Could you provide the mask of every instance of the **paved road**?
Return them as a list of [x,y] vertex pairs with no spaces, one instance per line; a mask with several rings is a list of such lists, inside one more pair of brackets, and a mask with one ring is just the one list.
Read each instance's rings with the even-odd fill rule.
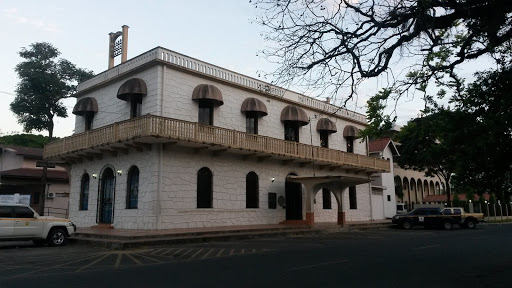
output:
[[395,229],[357,232],[341,232],[244,241],[153,247],[123,251],[116,251],[73,245],[60,248],[34,247],[27,242],[0,242],[0,288],[19,287],[198,287],[364,287],[512,287],[512,279],[509,272],[512,268],[512,224],[480,225],[476,230],[457,229],[450,231],[416,229],[411,231],[404,231]]

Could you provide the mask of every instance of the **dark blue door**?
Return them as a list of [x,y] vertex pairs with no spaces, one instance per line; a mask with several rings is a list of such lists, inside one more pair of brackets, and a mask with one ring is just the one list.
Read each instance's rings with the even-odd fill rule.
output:
[[104,171],[102,176],[101,183],[100,206],[100,217],[99,222],[102,223],[109,223],[107,224],[113,223],[113,214],[114,192],[114,174],[112,169],[108,168]]

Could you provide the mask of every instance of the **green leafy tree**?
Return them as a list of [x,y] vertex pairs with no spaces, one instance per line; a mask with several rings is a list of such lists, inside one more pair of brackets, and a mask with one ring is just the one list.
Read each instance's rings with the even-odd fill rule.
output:
[[491,193],[489,199],[489,203],[494,204],[498,203],[497,202],[496,195],[493,193]]
[[[401,144],[399,148],[401,156],[397,160],[398,165],[405,169],[412,169],[418,171],[424,171],[426,176],[436,176],[445,183],[449,183],[453,174],[460,165],[460,161],[465,157],[460,147],[464,145],[464,139],[459,139],[457,133],[454,133],[458,128],[465,124],[464,114],[456,111],[447,110],[443,108],[439,108],[436,112],[410,121],[401,130],[396,137],[397,141]],[[451,206],[450,194],[451,196],[451,188],[449,184],[446,188],[448,206]]]
[[469,85],[464,93],[455,96],[453,102],[458,110],[466,115],[466,125],[461,126],[459,130],[464,132],[466,143],[463,148],[468,157],[461,164],[457,172],[462,186],[475,189],[480,194],[484,192],[494,192],[500,200],[508,199],[512,193],[512,112],[512,98],[509,93],[512,89],[512,66],[506,66],[494,71],[488,71],[476,74],[477,80]]
[[466,198],[468,202],[475,202],[475,195],[473,191],[473,189],[467,189],[465,195],[466,193]]
[[[278,84],[294,83],[320,91],[330,91],[333,96],[348,95],[341,103],[345,103],[357,93],[357,87],[365,79],[384,76],[397,97],[414,87],[424,92],[429,84],[433,82],[453,88],[461,93],[463,81],[455,73],[457,67],[463,63],[490,54],[497,63],[510,60],[510,40],[512,36],[512,0],[401,0],[397,1],[383,0],[250,0],[261,12],[255,21],[265,28],[265,40],[275,44],[262,52],[263,56],[279,65],[277,70],[271,74]],[[400,62],[402,71],[392,70]],[[337,93],[343,88],[347,88],[345,93]]]
[[453,199],[452,203],[453,207],[462,207],[462,202],[460,200],[459,196],[457,192],[456,191],[453,195]]
[[20,146],[25,147],[40,148],[44,148],[45,143],[48,143],[49,137],[41,135],[27,134],[15,134],[11,135],[0,136],[0,143],[3,144]]
[[68,60],[56,58],[61,54],[57,48],[46,42],[32,43],[28,48],[22,48],[18,55],[25,60],[21,62],[14,68],[20,80],[16,89],[16,96],[14,100],[10,105],[11,110],[16,114],[18,121],[26,132],[34,131],[48,131],[50,140],[53,136],[54,124],[54,117],[67,117],[67,111],[62,100],[71,96],[76,90],[77,83],[85,80],[93,76],[93,72],[84,69],[78,68]]

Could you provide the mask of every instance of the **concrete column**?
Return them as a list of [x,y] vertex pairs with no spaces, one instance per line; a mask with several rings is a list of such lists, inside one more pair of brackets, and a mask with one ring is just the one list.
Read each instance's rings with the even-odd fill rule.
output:
[[122,46],[121,63],[123,63],[127,61],[127,55],[128,37],[128,30],[129,26],[125,25],[123,25],[122,28]]
[[338,207],[338,211],[337,224],[343,227],[346,223],[346,220],[345,213],[343,210],[343,203],[342,198],[343,200],[343,195],[342,191],[347,188],[346,187],[344,188],[340,188],[332,190],[331,190],[333,194],[334,194],[337,201]]
[[309,183],[304,183],[305,191],[306,217],[306,221],[307,225],[313,225],[314,223],[314,201],[315,189],[313,184]]

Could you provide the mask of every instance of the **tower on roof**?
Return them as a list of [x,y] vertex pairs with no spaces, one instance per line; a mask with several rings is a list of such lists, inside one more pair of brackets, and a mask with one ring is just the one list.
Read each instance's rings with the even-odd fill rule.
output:
[[[121,55],[121,63],[126,62],[127,60],[127,56],[128,34],[128,26],[123,24],[122,31],[114,32],[109,33],[109,58],[108,69],[114,68],[114,58]],[[117,39],[121,36],[121,39]]]

